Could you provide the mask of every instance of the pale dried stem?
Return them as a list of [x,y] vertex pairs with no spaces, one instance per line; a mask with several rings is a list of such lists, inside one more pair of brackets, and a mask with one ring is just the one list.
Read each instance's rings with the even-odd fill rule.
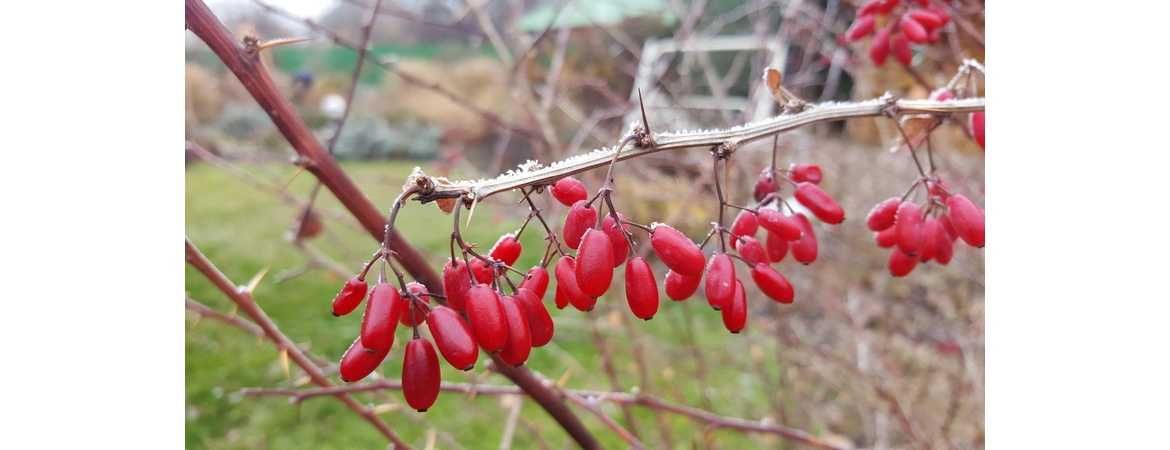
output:
[[[693,132],[669,132],[652,134],[653,145],[623,149],[617,160],[633,159],[662,151],[692,148],[707,148],[726,143],[735,147],[782,132],[821,122],[893,114],[949,114],[984,110],[984,98],[969,98],[944,101],[896,99],[888,94],[880,98],[861,102],[812,105],[801,113],[781,115],[731,128]],[[444,198],[468,197],[481,200],[492,195],[524,187],[546,185],[558,179],[607,165],[613,160],[619,145],[568,158],[539,169],[507,174],[493,179],[470,181],[452,181],[434,178],[433,189],[420,193],[418,199],[423,202]]]

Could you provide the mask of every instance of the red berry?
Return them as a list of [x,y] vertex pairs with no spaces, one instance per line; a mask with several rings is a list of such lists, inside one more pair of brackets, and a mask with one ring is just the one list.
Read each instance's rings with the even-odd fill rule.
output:
[[466,307],[466,313],[477,342],[488,352],[495,352],[503,348],[507,340],[508,332],[498,294],[491,286],[484,284],[478,284],[469,289]]
[[556,181],[551,187],[551,193],[559,202],[566,206],[571,206],[578,201],[587,199],[588,195],[584,184],[580,181],[572,177],[566,177]]
[[780,303],[789,304],[793,302],[794,298],[794,289],[787,279],[781,274],[766,264],[761,263],[756,265],[752,268],[751,275],[753,280],[756,284],[767,296]]
[[410,327],[416,326],[422,323],[428,313],[427,305],[429,305],[429,293],[426,287],[420,283],[416,282],[408,282],[406,286],[407,291],[415,295],[421,302],[416,302],[409,296],[400,297],[405,304],[400,319],[400,323],[405,326]]
[[818,219],[830,224],[839,224],[845,219],[845,215],[844,211],[830,195],[821,189],[818,185],[807,182],[800,182],[795,191],[795,198],[804,206],[814,213]]
[[953,256],[953,239],[946,231],[943,220],[939,219],[941,233],[936,233],[933,240],[935,248],[934,255],[934,259],[941,265],[948,265]]
[[707,268],[705,279],[705,294],[709,303],[714,309],[718,310],[729,305],[735,293],[735,285],[736,277],[734,265],[729,255],[722,253],[715,253],[711,258]]
[[859,7],[858,14],[859,15],[882,14],[880,15],[888,14],[892,9],[898,5],[899,1],[897,0],[871,0]]
[[944,214],[939,217],[940,222],[943,226],[943,227],[951,241],[953,242],[958,239],[958,234],[954,227],[950,218],[948,214]]
[[929,30],[933,30],[945,25],[942,17],[931,11],[923,9],[912,9],[906,13],[906,16],[914,20]]
[[747,309],[746,294],[741,282],[737,279],[735,283],[734,289],[732,297],[721,311],[722,318],[726,329],[732,333],[739,333],[746,326],[747,314]]
[[789,175],[792,180],[797,183],[806,182],[814,184],[819,184],[823,177],[821,168],[815,164],[791,164],[789,168]]
[[878,30],[870,45],[869,54],[871,61],[878,66],[882,66],[888,56],[890,48],[890,28],[883,28]]
[[370,350],[362,346],[360,336],[351,345],[344,354],[339,364],[339,374],[341,379],[345,382],[354,382],[363,379],[376,369],[389,353],[389,349],[378,351]]
[[982,248],[985,243],[985,221],[983,211],[976,206],[962,194],[956,194],[949,197],[946,202],[949,211],[948,215],[955,230],[960,238],[973,247]]
[[593,226],[597,220],[597,214],[596,210],[588,206],[584,200],[573,203],[566,217],[562,229],[562,235],[563,239],[568,246],[574,250],[578,248],[581,242],[581,238],[585,231]]
[[591,297],[600,297],[606,292],[611,284],[614,266],[611,243],[607,235],[599,229],[592,228],[585,231],[577,256],[575,267],[575,277],[582,292]]
[[571,304],[576,308],[582,311],[588,311],[592,310],[596,302],[596,298],[590,297],[581,290],[576,279],[575,270],[576,262],[574,258],[570,256],[562,256],[558,261],[554,273],[557,280],[557,304],[558,308],[564,308],[565,305]]
[[[629,242],[624,230],[629,228],[623,224],[622,228],[618,227],[617,221],[614,220],[612,215],[607,215],[603,220],[602,229],[608,237],[612,247],[613,267],[617,267],[624,263],[629,255]],[[624,216],[619,213],[619,218],[624,220]]]
[[367,303],[367,307],[363,316],[360,331],[360,337],[363,347],[376,351],[387,351],[391,348],[394,338],[394,332],[405,306],[398,291],[391,285],[381,281],[374,288]]
[[522,252],[522,245],[513,234],[509,233],[500,237],[492,248],[489,253],[491,257],[502,262],[506,265],[510,266],[514,264]]
[[756,238],[749,236],[738,238],[743,241],[740,242],[737,250],[740,256],[744,258],[749,264],[753,265],[759,263],[769,263],[769,258],[763,245]]
[[918,258],[908,255],[895,247],[890,254],[888,262],[888,269],[892,276],[897,277],[902,277],[908,274],[914,269],[918,262]]
[[917,43],[926,43],[928,39],[927,31],[923,25],[908,15],[903,15],[898,24],[903,35],[910,41]]
[[476,281],[480,283],[490,284],[495,274],[494,268],[488,262],[473,256],[470,260],[471,271]]
[[527,359],[531,351],[532,343],[529,325],[527,319],[527,312],[513,296],[503,296],[501,302],[507,328],[507,341],[499,355],[504,362],[513,366],[522,365]]
[[900,35],[892,38],[891,47],[893,53],[896,59],[904,66],[909,66],[912,64],[913,54],[912,50],[907,39]]
[[975,140],[980,146],[981,148],[985,148],[985,111],[979,111],[971,114],[970,119],[970,127]]
[[848,42],[855,42],[869,35],[874,32],[876,21],[875,17],[869,15],[865,16],[862,16],[855,20],[854,22],[846,32],[845,37]]
[[922,226],[922,240],[919,246],[918,258],[922,262],[927,262],[935,258],[937,246],[935,242],[938,233],[945,233],[940,222],[934,218],[926,218]]
[[758,219],[760,226],[781,238],[788,241],[800,240],[803,232],[800,225],[792,217],[786,216],[774,209],[761,208],[758,212]]
[[939,88],[932,92],[929,97],[932,100],[941,101],[945,101],[954,98],[954,92],[944,87],[943,88]]
[[445,265],[442,272],[442,282],[448,305],[457,310],[462,311],[466,302],[467,293],[471,285],[471,277],[463,260],[455,259],[449,259]]
[[545,268],[538,265],[533,267],[526,273],[525,277],[521,282],[519,287],[524,288],[526,287],[530,289],[537,299],[543,299],[546,292],[549,280],[548,272]]
[[696,244],[681,232],[665,224],[656,223],[651,225],[651,244],[655,253],[663,262],[670,269],[685,275],[692,276],[701,275],[704,269],[705,261],[701,250]]
[[778,191],[779,187],[770,168],[764,168],[759,175],[755,184],[753,194],[756,201],[762,201],[767,195]]
[[818,245],[812,224],[807,217],[800,213],[796,213],[794,217],[801,227],[803,231],[802,237],[796,242],[791,247],[794,258],[801,263],[807,265],[815,261],[818,254]]
[[916,204],[910,201],[906,201],[901,204],[898,209],[896,214],[897,244],[900,250],[907,255],[912,256],[916,255],[921,241],[921,230],[923,219],[920,207]]
[[445,306],[440,305],[433,308],[426,318],[428,329],[436,345],[446,361],[453,367],[459,370],[468,370],[473,367],[478,357],[479,352],[477,344],[473,337],[471,328],[456,311]]
[[754,236],[758,229],[758,221],[755,213],[743,209],[737,216],[730,228],[732,235],[737,236]]
[[683,275],[674,271],[668,271],[664,281],[665,290],[668,297],[675,301],[682,301],[687,299],[694,294],[702,280],[702,276],[693,276]]
[[347,281],[332,302],[332,312],[334,316],[342,316],[350,313],[358,307],[365,296],[368,288],[366,282],[355,276]]
[[949,197],[949,190],[945,183],[941,180],[932,180],[927,182],[928,190],[931,196],[945,201],[946,198]]
[[950,14],[946,10],[946,9],[936,5],[932,6],[924,4],[923,7],[930,6],[929,10],[939,17],[944,25],[951,20]]
[[901,201],[898,197],[892,197],[879,203],[873,207],[867,216],[866,222],[869,229],[875,231],[883,231],[893,226],[895,222],[895,216]]
[[414,338],[408,343],[405,352],[401,377],[402,392],[408,404],[417,411],[424,412],[436,401],[440,387],[440,371],[437,356],[433,347],[429,341],[421,338]]
[[625,272],[625,289],[627,301],[631,311],[636,317],[646,320],[652,319],[659,307],[659,293],[654,275],[649,264],[642,257],[634,257],[628,262]]
[[768,231],[766,241],[766,249],[768,257],[771,262],[780,262],[787,254],[789,247],[789,241],[782,238],[777,234],[770,231]]
[[890,248],[896,245],[898,240],[897,227],[890,227],[880,232],[875,233],[875,240],[878,246],[882,248]]
[[525,287],[520,287],[516,292],[514,297],[526,311],[530,334],[533,347],[542,347],[552,340],[555,330],[555,326],[552,317],[542,301],[529,289]]

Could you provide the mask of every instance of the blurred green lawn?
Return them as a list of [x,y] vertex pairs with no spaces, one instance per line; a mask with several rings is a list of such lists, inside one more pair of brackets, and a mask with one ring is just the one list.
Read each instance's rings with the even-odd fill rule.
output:
[[[298,406],[278,397],[244,398],[237,393],[243,387],[289,387],[302,375],[293,364],[291,377],[286,376],[272,345],[222,323],[188,314],[186,325],[186,443],[189,448],[339,449],[384,448],[385,440],[369,425],[330,397],[311,399]],[[337,360],[356,334],[361,314],[334,319],[329,312],[329,302],[343,280],[321,269],[276,284],[276,274],[300,267],[305,259],[283,237],[297,210],[219,168],[197,163],[186,172],[186,234],[233,280],[242,285],[263,268],[270,271],[255,292],[255,298],[288,336],[326,359]],[[663,296],[663,304],[653,321],[633,323],[650,364],[651,392],[673,401],[701,407],[704,388],[717,413],[754,419],[773,414],[773,394],[762,384],[759,369],[775,380],[780,369],[775,358],[757,356],[776,354],[772,340],[763,332],[729,335],[701,299],[675,304]],[[590,316],[610,341],[620,384],[629,390],[639,384],[628,335],[618,319],[635,320],[626,309],[619,275],[610,294],[591,315],[551,307],[552,287],[547,298],[558,328],[553,344],[534,351],[527,365],[554,380],[569,372],[567,387],[610,389],[592,334]],[[430,428],[448,435],[467,449],[498,448],[507,411],[498,398],[443,393],[432,410],[422,415],[406,408],[398,391],[359,395],[364,403],[398,405],[380,416],[412,445],[424,446]],[[410,204],[399,217],[398,228],[439,267],[446,258],[450,219],[431,205]],[[706,430],[677,415],[665,418],[676,448],[706,447],[712,438],[723,448],[778,447],[785,444],[772,438]],[[336,221],[326,217],[327,232],[313,243],[337,260],[356,270],[376,244],[350,220]],[[348,163],[345,168],[378,206],[389,206],[414,163]],[[511,198],[479,206],[467,238],[487,248],[502,233],[517,227],[524,211],[511,206]],[[563,448],[568,438],[535,403],[524,401],[521,426],[516,429],[513,448],[536,448],[535,433],[552,448]],[[232,311],[231,303],[196,272],[186,268],[186,294],[221,311]],[[485,372],[483,358],[470,375],[443,365],[445,381],[508,384],[505,378]],[[636,406],[633,410],[639,433],[649,447],[663,447],[653,414]],[[695,322],[695,340],[707,361],[706,383],[698,381],[684,323],[688,316]],[[623,442],[597,419],[577,407],[573,407],[607,448],[624,448]],[[538,261],[543,242],[538,232],[523,235],[524,252],[518,266],[527,268]],[[379,372],[392,379],[398,378],[402,347],[409,332],[399,329],[396,345]],[[293,176],[293,168],[286,166],[247,167],[281,185]],[[299,174],[288,189],[302,198],[312,185],[312,176]],[[321,191],[324,210],[345,213],[327,191]],[[606,412],[623,424],[621,409],[605,404]],[[436,448],[455,447],[440,437]]]

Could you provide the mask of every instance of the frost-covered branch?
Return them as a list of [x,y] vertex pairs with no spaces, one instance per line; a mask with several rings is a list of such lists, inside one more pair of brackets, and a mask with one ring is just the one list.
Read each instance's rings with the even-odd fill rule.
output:
[[[985,99],[981,97],[942,101],[898,99],[888,93],[882,97],[861,102],[825,103],[809,106],[800,113],[780,115],[726,129],[676,131],[653,133],[648,137],[649,145],[636,145],[623,149],[617,160],[631,159],[662,151],[690,148],[707,148],[726,143],[732,150],[742,144],[771,136],[786,131],[821,122],[887,115],[916,114],[947,114],[980,111],[984,109]],[[440,199],[466,197],[479,200],[499,193],[521,188],[546,185],[560,178],[604,166],[610,163],[620,144],[598,149],[543,166],[532,160],[493,179],[451,181],[444,178],[429,177],[417,168],[407,184],[427,186],[416,197],[421,203]]]

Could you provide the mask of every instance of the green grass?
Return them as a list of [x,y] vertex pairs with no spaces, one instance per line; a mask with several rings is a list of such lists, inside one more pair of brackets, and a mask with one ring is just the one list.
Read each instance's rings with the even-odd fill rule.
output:
[[[221,323],[188,315],[186,349],[186,443],[189,448],[339,449],[382,448],[386,442],[374,429],[338,402],[328,398],[311,399],[296,407],[283,398],[242,398],[237,392],[244,387],[291,386],[301,375],[293,365],[291,377],[286,376],[273,345]],[[187,236],[234,281],[242,285],[260,270],[270,270],[253,295],[286,334],[324,358],[336,360],[355,337],[361,314],[336,319],[329,314],[329,301],[344,280],[318,269],[277,284],[275,275],[300,267],[305,259],[282,237],[296,210],[223,170],[205,165],[189,168],[186,178]],[[772,414],[771,395],[755,374],[749,350],[771,356],[775,350],[765,332],[729,336],[701,298],[677,304],[663,297],[663,305],[654,321],[633,323],[650,363],[651,391],[672,401],[701,406],[704,390],[719,413],[755,419]],[[555,380],[569,371],[569,388],[610,389],[591,331],[593,322],[609,340],[621,385],[628,389],[639,384],[628,335],[616,319],[635,320],[625,307],[619,275],[610,294],[591,314],[551,308],[552,286],[547,298],[558,328],[552,345],[534,351],[527,365]],[[406,408],[398,391],[358,396],[363,403],[400,405],[381,417],[409,443],[422,447],[430,428],[447,433],[465,449],[498,448],[507,411],[498,398],[443,394],[431,411],[421,415]],[[439,267],[447,254],[450,218],[431,205],[410,204],[399,217],[398,228]],[[327,254],[356,270],[376,244],[350,220],[327,220],[327,233],[313,242]],[[375,203],[383,207],[391,203],[413,163],[353,163],[344,167]],[[503,199],[478,206],[468,238],[488,248],[501,233],[517,228],[524,212]],[[715,439],[724,448],[777,446],[779,441],[723,431],[704,436],[705,430],[678,416],[666,418],[676,448],[705,447],[703,439]],[[568,438],[534,402],[524,401],[522,416],[551,448],[562,448]],[[232,311],[231,303],[190,267],[186,272],[187,295],[222,311]],[[654,416],[645,409],[633,408],[642,439],[652,447],[662,447]],[[483,372],[483,360],[470,375],[444,366],[444,381],[507,383],[505,378]],[[694,323],[697,345],[707,361],[707,382],[698,381],[684,323],[688,316]],[[574,408],[607,449],[625,447],[619,438],[588,412]],[[522,239],[525,251],[517,266],[526,268],[539,261],[540,233],[526,232]],[[406,330],[399,330],[397,344],[379,371],[391,379],[398,376]],[[293,170],[282,165],[247,168],[281,185],[293,176]],[[537,445],[528,426],[516,429],[514,448],[531,448]],[[303,173],[291,183],[289,191],[303,198],[313,178]],[[343,208],[324,190],[322,208],[345,215]],[[774,358],[761,358],[764,370],[774,378],[780,369]],[[604,409],[620,422],[624,419],[619,409],[607,404]],[[436,448],[452,447],[440,438]]]

